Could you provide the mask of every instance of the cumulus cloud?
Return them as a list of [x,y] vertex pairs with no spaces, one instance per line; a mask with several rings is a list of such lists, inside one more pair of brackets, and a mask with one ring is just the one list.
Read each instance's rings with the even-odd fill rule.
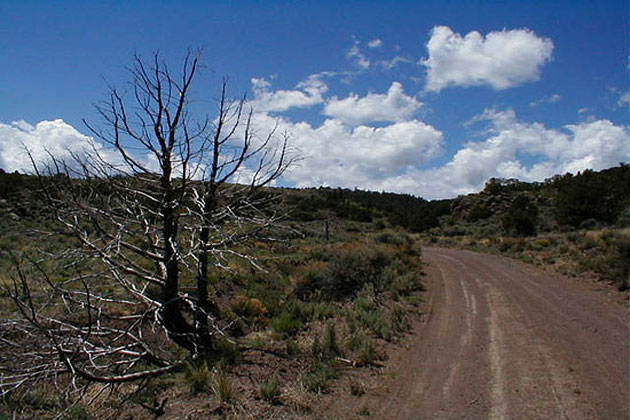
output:
[[277,125],[277,131],[290,133],[290,140],[292,147],[298,150],[302,159],[299,164],[289,169],[283,177],[285,183],[299,187],[327,185],[354,188],[377,189],[386,179],[404,174],[414,166],[433,159],[441,153],[443,134],[433,127],[417,120],[400,121],[383,127],[350,126],[338,119],[327,119],[318,127],[305,122],[292,122],[284,118],[275,118],[268,114],[255,114],[253,123],[261,133]]
[[587,169],[599,170],[615,166],[625,157],[630,156],[630,126],[617,126],[608,120],[599,120],[564,126],[562,130],[550,129],[539,123],[520,122],[513,110],[500,111],[490,108],[477,117],[475,121],[487,121],[490,125],[487,138],[482,141],[469,143],[456,152],[452,159],[442,167],[424,171],[418,170],[415,176],[418,181],[414,185],[408,181],[407,188],[429,198],[443,198],[480,190],[487,179],[492,177],[515,178],[526,181],[541,181],[554,175],[569,172],[573,173]]
[[382,40],[378,38],[377,38],[368,42],[368,44],[367,44],[369,48],[379,48],[383,46],[384,44]]
[[421,60],[427,71],[427,79],[426,90],[439,92],[443,88],[454,86],[471,86],[488,85],[497,90],[501,90],[539,79],[542,66],[552,59],[553,43],[550,39],[538,37],[535,33],[528,29],[506,30],[491,32],[484,36],[475,30],[462,37],[446,26],[434,26],[430,39],[427,44],[428,58]]
[[92,153],[96,151],[113,163],[119,162],[115,156],[111,154],[99,143],[94,141],[89,137],[81,133],[61,119],[50,121],[42,121],[34,125],[28,123],[24,121],[18,121],[8,124],[0,123],[0,167],[6,171],[33,172],[32,165],[27,150],[36,162],[40,163],[49,161],[51,155],[59,159],[72,160],[70,155],[74,154],[79,156]]
[[271,83],[263,78],[252,78],[251,81],[254,99],[248,102],[257,112],[282,112],[294,107],[305,108],[322,103],[324,100],[322,95],[327,91],[327,84],[315,75],[298,84],[295,90],[271,90]]
[[[490,177],[516,178],[526,181],[541,181],[558,173],[575,172],[589,168],[598,170],[617,165],[625,157],[630,155],[630,127],[616,125],[606,119],[594,119],[558,128],[547,128],[542,123],[521,121],[513,110],[487,109],[472,119],[470,124],[483,124],[482,140],[470,142],[460,147],[447,162],[440,166],[432,166],[434,159],[442,154],[444,137],[441,131],[414,118],[422,104],[419,100],[406,94],[401,84],[395,81],[385,93],[369,93],[363,96],[353,94],[344,98],[331,97],[325,102],[323,113],[330,118],[318,126],[305,122],[294,122],[265,113],[255,114],[254,125],[262,132],[277,125],[277,131],[290,133],[291,143],[303,158],[300,164],[286,172],[283,181],[286,185],[302,187],[323,185],[411,193],[431,199],[445,198],[480,190]],[[318,86],[319,76],[304,81],[298,88],[304,90],[313,85],[314,93],[325,91]],[[553,103],[562,99],[559,94],[553,94],[541,99],[540,103]],[[377,122],[387,124],[379,127],[369,126]]]
[[[599,170],[614,166],[630,154],[630,126],[620,126],[604,119],[567,125],[559,129],[550,129],[540,123],[520,121],[513,110],[488,109],[473,119],[476,123],[486,123],[484,140],[466,143],[443,165],[427,169],[435,158],[441,155],[444,135],[436,128],[416,120],[401,121],[379,128],[363,126],[352,127],[337,119],[328,119],[319,127],[282,120],[280,125],[291,133],[291,141],[305,156],[300,166],[291,169],[284,177],[286,183],[300,187],[324,185],[410,193],[430,199],[448,198],[480,190],[490,177],[516,178],[526,181],[541,181],[554,175],[591,169]],[[259,116],[258,123],[269,126],[272,122],[269,116]]]
[[368,93],[364,98],[353,94],[346,98],[340,99],[333,97],[327,101],[324,111],[324,114],[340,120],[349,125],[356,125],[374,122],[394,122],[406,120],[412,117],[422,105],[418,100],[405,94],[402,84],[398,82],[393,82],[388,90],[386,94]]

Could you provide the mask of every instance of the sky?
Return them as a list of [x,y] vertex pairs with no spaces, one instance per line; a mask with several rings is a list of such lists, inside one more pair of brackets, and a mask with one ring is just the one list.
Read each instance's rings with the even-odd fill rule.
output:
[[257,132],[264,133],[276,126],[289,134],[291,146],[301,159],[284,174],[278,185],[296,187],[328,186],[408,193],[428,199],[448,198],[480,190],[491,176],[539,182],[554,175],[591,169],[599,170],[630,161],[629,1],[606,0],[400,1],[60,1],[0,0],[0,167],[7,171],[29,172],[30,163],[23,147],[28,147],[36,157],[45,155],[44,150],[63,156],[70,150],[83,150],[90,134],[83,121],[100,122],[94,104],[108,97],[108,86],[127,86],[133,53],[149,58],[156,50],[175,69],[188,49],[202,48],[204,68],[194,91],[197,109],[214,109],[221,78],[229,76],[229,91],[235,98],[247,94]]

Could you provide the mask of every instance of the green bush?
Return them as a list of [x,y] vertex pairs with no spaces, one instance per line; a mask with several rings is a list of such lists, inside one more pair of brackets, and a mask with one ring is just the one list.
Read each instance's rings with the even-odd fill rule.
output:
[[214,343],[214,348],[215,352],[212,357],[219,363],[225,365],[232,365],[236,363],[240,360],[242,355],[240,347],[235,343],[225,338],[217,338]]
[[260,384],[258,389],[260,398],[268,401],[273,404],[279,403],[279,398],[281,394],[281,383],[277,376],[274,375],[272,378],[265,382]]
[[311,392],[320,393],[325,393],[330,390],[331,382],[338,377],[338,371],[332,366],[325,363],[319,363],[316,368],[305,376],[303,382],[306,389]]
[[272,326],[273,331],[283,336],[290,336],[295,334],[302,329],[304,324],[301,320],[294,318],[292,314],[288,312],[283,312],[281,315],[274,319]]
[[350,382],[349,384],[350,392],[351,395],[359,397],[365,394],[366,392],[366,387],[364,383],[358,380],[353,378]]
[[211,388],[213,393],[219,402],[229,404],[236,402],[237,398],[237,390],[229,376],[221,370],[219,370],[212,373]]
[[399,299],[399,298],[404,296],[408,296],[414,292],[419,291],[424,291],[425,287],[418,278],[418,274],[414,272],[410,272],[405,274],[400,275],[395,278],[390,287],[395,299]]
[[349,338],[347,345],[349,349],[353,352],[355,360],[359,366],[365,366],[373,364],[376,361],[382,358],[377,349],[374,340],[368,336],[361,330],[355,330]]
[[391,326],[384,315],[382,310],[378,309],[364,309],[358,305],[354,310],[348,312],[347,316],[349,319],[351,324],[357,325],[364,329],[371,331],[375,336],[383,339],[389,342],[392,338],[392,331]]
[[586,170],[576,175],[568,174],[561,176],[554,177],[553,185],[557,192],[554,207],[554,216],[559,224],[577,227],[590,219],[596,222],[613,223],[618,220],[630,202],[630,166],[622,163],[620,166],[597,172]]
[[90,420],[94,419],[94,418],[83,404],[76,404],[64,413],[60,418],[60,420]]
[[380,243],[389,244],[398,246],[409,245],[413,244],[414,240],[407,234],[403,232],[399,231],[391,230],[387,230],[380,233],[375,236],[375,240]]
[[467,216],[467,221],[472,223],[476,222],[480,220],[489,218],[493,213],[488,207],[486,203],[478,203],[472,207]]
[[538,216],[538,209],[535,203],[528,197],[524,195],[518,195],[512,202],[508,210],[502,219],[503,227],[506,233],[518,236],[529,236],[535,234],[536,230],[536,224]]
[[334,323],[329,323],[326,328],[322,337],[320,338],[316,337],[313,343],[312,350],[313,355],[317,360],[324,361],[329,361],[338,356],[342,356],[343,354],[341,347],[339,345],[337,338],[336,328]]
[[618,233],[617,232],[611,245],[612,249],[609,254],[607,260],[607,265],[610,277],[616,284],[620,291],[624,291],[630,289],[630,234]]
[[391,315],[391,319],[392,329],[398,334],[403,334],[409,331],[411,327],[407,314],[407,311],[401,305],[396,305],[393,309]]
[[299,344],[294,340],[288,339],[285,343],[285,351],[288,356],[298,355],[301,351]]
[[379,290],[385,290],[394,280],[396,271],[400,265],[396,251],[384,244],[367,244],[355,242],[338,246],[332,246],[325,249],[319,257],[326,263],[320,266],[319,270],[310,272],[296,285],[295,294],[302,299],[341,300],[353,295],[366,284],[372,284]]
[[191,393],[195,394],[206,391],[210,389],[210,383],[212,379],[212,373],[206,361],[202,362],[197,362],[189,363],[186,368],[185,379],[188,384]]

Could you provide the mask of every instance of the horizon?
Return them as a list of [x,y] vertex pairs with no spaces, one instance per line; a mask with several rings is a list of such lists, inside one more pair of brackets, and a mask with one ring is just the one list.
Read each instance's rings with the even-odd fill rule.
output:
[[594,4],[585,1],[533,2],[391,2],[294,4],[286,2],[219,2],[210,7],[201,2],[109,2],[97,5],[78,2],[7,2],[0,4],[0,62],[0,74],[0,169],[24,173],[29,161],[21,149],[24,145],[38,153],[46,148],[60,155],[81,148],[90,133],[81,121],[99,122],[92,105],[107,96],[107,84],[122,87],[129,78],[125,71],[135,50],[146,58],[157,49],[175,70],[187,48],[200,46],[206,67],[195,90],[196,107],[211,107],[222,75],[230,76],[230,92],[235,98],[246,92],[255,111],[254,124],[263,133],[276,124],[291,135],[292,146],[300,150],[301,164],[288,170],[276,186],[293,188],[328,187],[409,194],[426,200],[443,199],[480,191],[490,178],[514,178],[524,182],[541,182],[555,175],[610,168],[630,160],[628,18],[628,2],[615,0]]

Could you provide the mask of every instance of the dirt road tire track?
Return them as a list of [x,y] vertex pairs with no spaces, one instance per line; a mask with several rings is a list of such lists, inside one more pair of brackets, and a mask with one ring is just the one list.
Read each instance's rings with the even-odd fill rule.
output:
[[427,321],[419,326],[407,350],[395,353],[387,365],[398,372],[381,392],[360,403],[370,410],[372,419],[630,419],[629,320],[628,306],[615,303],[602,294],[580,286],[575,280],[553,275],[525,264],[501,257],[451,249],[423,248],[423,258],[427,262],[430,314]]

